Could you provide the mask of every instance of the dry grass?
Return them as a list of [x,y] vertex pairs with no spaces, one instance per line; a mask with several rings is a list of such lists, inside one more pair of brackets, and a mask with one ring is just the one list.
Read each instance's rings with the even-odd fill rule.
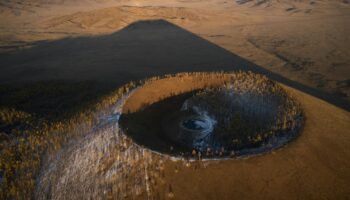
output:
[[[77,112],[71,112],[71,110],[61,113],[54,117],[45,117],[45,115],[32,115],[25,112],[13,109],[4,108],[0,110],[0,117],[1,137],[0,148],[1,152],[0,157],[0,173],[1,177],[0,186],[0,199],[29,199],[33,198],[33,194],[35,187],[35,179],[39,172],[44,157],[52,155],[58,150],[70,139],[85,133],[85,131],[97,123],[98,116],[101,115],[101,111],[114,104],[117,100],[124,92],[133,87],[133,82],[124,86],[108,95],[101,97],[98,103],[84,104],[84,108]],[[40,87],[46,87],[43,85],[37,85],[38,88],[33,88],[34,91],[40,91]],[[59,89],[51,88],[51,90],[60,91]]]
[[[146,103],[151,104],[172,95],[180,94],[187,91],[191,91],[208,84],[206,73],[183,73],[172,76],[156,77],[143,81],[128,84],[112,92],[108,95],[102,97],[95,103],[88,106],[86,104],[84,110],[75,113],[69,117],[63,120],[49,121],[19,110],[8,108],[1,109],[1,125],[28,124],[21,129],[16,125],[11,128],[11,132],[1,134],[5,139],[1,140],[0,169],[1,176],[0,191],[0,199],[27,199],[34,198],[33,194],[36,187],[36,179],[46,158],[53,155],[72,138],[82,136],[98,123],[98,116],[111,112],[108,108],[116,103],[119,98],[127,92],[141,85],[145,87],[147,92],[152,91],[147,89],[155,81],[165,84],[155,90],[161,94],[159,96],[149,95],[143,96],[146,102],[127,103],[130,112],[136,111],[142,107],[142,103]],[[215,165],[208,169],[198,169],[211,179],[208,183],[202,183],[201,188],[209,191],[210,182],[218,183],[218,177],[228,176],[220,173],[227,170],[234,174],[230,177],[235,177],[250,171],[245,170],[250,161],[243,161],[241,162],[230,162],[223,165],[228,167],[223,170],[216,170]],[[172,181],[175,186],[168,189],[171,197],[174,193],[176,197],[185,199],[193,194],[189,192],[181,192],[182,184],[186,189],[188,186],[187,182],[195,185],[197,179],[191,179],[192,181],[185,181],[171,173],[164,181],[167,182]],[[264,176],[268,174],[273,174],[274,165],[281,163],[280,169],[290,170],[291,163],[285,157],[281,152],[281,156],[271,155],[264,157],[264,166],[269,173],[260,173],[256,172],[255,176]],[[310,110],[312,106],[316,108],[320,107],[329,109],[329,111],[335,110],[339,115],[340,111],[321,101],[317,101],[313,98],[304,94],[300,94],[293,90],[295,94],[299,95],[298,99],[307,98],[303,102],[303,106],[307,106],[309,115],[313,115],[316,110]],[[294,145],[292,149],[301,148],[305,148],[307,142],[312,143],[314,140],[304,140],[312,134],[319,134],[321,130],[315,125],[311,126],[313,118],[317,118],[318,114],[317,116],[308,116],[312,119],[307,128],[306,135],[299,145]],[[229,74],[221,72],[212,74],[210,82],[220,85],[224,82],[230,80]],[[312,160],[314,156],[304,149],[299,150],[309,157],[301,163],[311,160],[309,164],[320,170],[324,170],[321,164],[312,164],[320,162]],[[165,77],[170,81],[176,78],[178,81],[173,91],[161,90],[170,86],[167,82],[161,79]],[[179,174],[183,174],[188,172],[192,176],[197,177],[195,172],[185,168],[180,171],[176,168],[174,173]],[[328,149],[337,149],[339,146],[323,146],[319,150],[324,152]],[[230,189],[223,185],[223,188],[215,189],[231,194]],[[237,183],[237,179],[231,178],[228,183],[233,184]],[[308,181],[307,176],[301,176],[300,180]],[[318,118],[325,125],[326,117],[322,118]],[[344,117],[348,120],[348,115],[343,113],[340,117]],[[298,156],[294,156],[293,159],[303,159],[303,157]],[[322,182],[322,187],[327,185],[330,182]],[[135,93],[134,100],[137,100],[138,94]],[[102,165],[107,166],[110,161],[106,159],[106,164]],[[319,172],[307,172],[314,175]],[[341,183],[333,180],[337,186]],[[303,169],[298,174],[305,174]],[[174,166],[172,162],[166,165]],[[251,169],[257,171],[260,167]],[[341,127],[348,127],[344,123]],[[202,197],[206,193],[198,194]],[[327,195],[332,193],[327,190]],[[301,152],[289,152],[295,154]],[[263,158],[256,158],[255,160],[260,160]],[[330,138],[333,142],[336,139]],[[230,167],[233,164],[236,168]],[[188,82],[192,82],[189,87]],[[210,174],[215,174],[210,178]],[[104,171],[102,166],[101,170]]]

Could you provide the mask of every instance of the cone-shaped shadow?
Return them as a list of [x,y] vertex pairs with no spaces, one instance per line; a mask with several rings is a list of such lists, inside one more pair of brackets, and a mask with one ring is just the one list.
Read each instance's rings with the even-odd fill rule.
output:
[[[35,43],[33,48],[9,53],[0,54],[1,66],[0,83],[27,82],[38,81],[59,80],[63,82],[78,81],[95,81],[97,86],[90,92],[103,91],[110,91],[109,89],[117,87],[132,80],[137,80],[153,76],[182,72],[203,71],[214,71],[249,70],[266,75],[270,78],[329,102],[339,107],[349,110],[350,106],[349,102],[336,98],[329,94],[288,79],[277,74],[273,73],[226,50],[176,25],[164,20],[155,20],[151,21],[138,21],[113,34],[101,36],[65,38],[61,40]],[[81,90],[77,90],[67,95],[79,102],[87,99],[80,94],[86,92],[86,87]],[[5,96],[3,102],[5,106],[7,100]],[[31,112],[36,112],[32,108]]]

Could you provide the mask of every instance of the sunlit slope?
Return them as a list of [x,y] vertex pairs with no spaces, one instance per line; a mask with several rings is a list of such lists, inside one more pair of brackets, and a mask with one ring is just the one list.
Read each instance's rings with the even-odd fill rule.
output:
[[210,163],[194,163],[189,167],[181,167],[180,163],[167,162],[166,167],[166,179],[171,185],[177,199],[254,199],[346,199],[348,196],[350,175],[349,166],[350,151],[348,147],[350,144],[350,114],[334,106],[299,91],[287,88],[301,103],[304,109],[306,117],[306,121],[304,129],[299,138],[285,147],[275,152],[265,155],[242,160],[230,161],[225,161]]

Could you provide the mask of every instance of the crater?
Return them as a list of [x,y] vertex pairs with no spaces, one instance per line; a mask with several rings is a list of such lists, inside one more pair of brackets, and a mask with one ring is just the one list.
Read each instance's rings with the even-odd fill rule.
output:
[[234,72],[230,73],[186,73],[163,77],[158,77],[147,80],[133,92],[125,102],[119,124],[123,132],[132,139],[135,143],[160,153],[182,158],[199,159],[239,158],[269,152],[286,144],[298,136],[303,125],[304,119],[302,109],[297,99],[293,98],[283,86],[261,75],[248,72]]

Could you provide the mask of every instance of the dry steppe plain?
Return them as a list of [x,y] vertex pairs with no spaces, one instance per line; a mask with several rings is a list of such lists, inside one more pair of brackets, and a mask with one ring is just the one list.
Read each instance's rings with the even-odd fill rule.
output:
[[[223,0],[171,0],[167,1],[135,0],[64,0],[30,1],[4,0],[0,3],[0,128],[1,135],[0,198],[7,199],[82,199],[86,198],[137,199],[298,199],[350,199],[350,116],[349,112],[350,104],[350,3],[346,0],[302,0],[298,1],[276,0],[227,1]],[[306,121],[300,137],[282,149],[263,155],[240,160],[197,162],[191,163],[156,157],[126,142],[115,144],[108,139],[117,140],[112,133],[114,127],[95,132],[97,114],[112,106],[126,89],[117,89],[132,81],[182,72],[248,70],[264,74],[280,83],[301,103],[305,113]],[[141,97],[152,98],[150,94],[174,89],[184,83],[168,78],[149,82],[156,85]],[[122,164],[121,175],[113,175],[117,161]],[[125,148],[131,146],[133,151],[125,154]],[[137,160],[129,161],[127,155],[131,155]],[[141,173],[135,165],[145,168]],[[95,145],[96,149],[88,149]]]

